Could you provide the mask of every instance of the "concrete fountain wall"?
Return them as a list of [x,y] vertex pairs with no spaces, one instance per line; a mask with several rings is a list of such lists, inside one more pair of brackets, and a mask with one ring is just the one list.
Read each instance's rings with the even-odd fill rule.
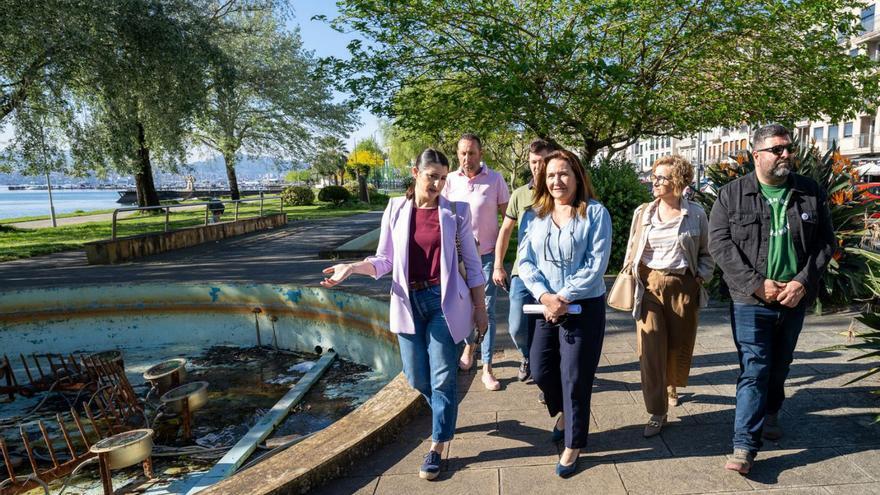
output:
[[366,365],[389,376],[389,384],[356,410],[318,434],[200,493],[302,493],[338,473],[359,456],[364,455],[392,435],[398,426],[417,410],[419,395],[408,386],[402,374],[396,339],[387,329],[388,305],[365,297],[321,289],[270,285],[190,284],[121,284],[113,286],[88,286],[72,288],[33,289],[0,292],[0,349],[11,356],[36,352],[62,353],[161,346],[202,347],[221,344],[253,346],[256,342],[255,308],[262,344],[273,344],[273,321],[279,347],[312,352],[318,345],[324,350],[332,348],[343,358]]

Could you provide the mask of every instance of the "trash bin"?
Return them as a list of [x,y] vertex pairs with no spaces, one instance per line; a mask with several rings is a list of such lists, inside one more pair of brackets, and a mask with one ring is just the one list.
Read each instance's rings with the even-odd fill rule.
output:
[[209,223],[217,223],[221,221],[221,217],[224,211],[225,211],[225,207],[221,200],[217,198],[211,198],[208,202],[207,207],[211,214],[209,219]]

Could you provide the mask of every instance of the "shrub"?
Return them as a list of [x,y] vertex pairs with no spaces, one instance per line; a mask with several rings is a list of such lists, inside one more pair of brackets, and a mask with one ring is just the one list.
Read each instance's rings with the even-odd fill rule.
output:
[[390,198],[389,196],[383,193],[377,192],[370,192],[370,205],[386,205]]
[[314,192],[309,187],[301,186],[289,186],[284,189],[281,194],[284,204],[290,206],[306,206],[314,204],[315,198]]
[[351,195],[345,187],[341,186],[326,186],[320,190],[318,197],[319,201],[330,202],[337,206],[350,199]]
[[591,167],[589,171],[598,199],[609,212],[612,220],[612,251],[609,263],[609,271],[615,273],[621,269],[624,260],[632,217],[635,210],[639,205],[651,200],[651,196],[639,179],[633,164],[622,159],[602,159],[598,165]]
[[[823,155],[812,145],[803,145],[796,138],[794,142],[798,151],[793,163],[795,172],[813,179],[827,191],[829,209],[838,247],[829,263],[827,272],[822,278],[816,309],[819,313],[824,305],[843,305],[880,296],[880,254],[860,247],[866,232],[865,220],[876,208],[874,202],[864,201],[855,186],[858,182],[858,174],[850,160],[839,153],[836,146]],[[717,196],[717,192],[725,184],[754,170],[753,156],[749,153],[743,153],[709,166],[706,171],[710,187],[704,192],[695,193],[695,197],[709,213]]]

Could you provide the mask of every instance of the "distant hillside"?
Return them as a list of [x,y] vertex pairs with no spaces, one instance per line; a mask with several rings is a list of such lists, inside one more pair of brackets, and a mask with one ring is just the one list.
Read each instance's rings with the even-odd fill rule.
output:
[[[239,177],[246,176],[256,176],[271,175],[282,176],[292,169],[305,168],[306,164],[296,164],[284,161],[278,162],[270,158],[260,158],[256,159],[241,159],[236,165],[236,171]],[[212,159],[193,162],[186,165],[196,177],[212,175],[226,177],[225,165],[222,157],[219,156]]]
[[[155,177],[158,183],[178,181],[189,174],[195,176],[197,181],[226,181],[226,175],[225,166],[221,156],[210,159],[192,162],[188,164],[177,174],[168,173],[154,169]],[[244,158],[236,164],[237,177],[241,180],[256,180],[269,177],[283,177],[289,170],[307,168],[306,164],[286,162],[277,162],[273,159],[267,158],[249,159]],[[51,173],[52,183],[95,184],[103,183],[126,184],[134,182],[132,177],[113,174],[102,180],[93,176],[85,177],[73,177],[58,173]],[[6,174],[0,173],[0,184],[5,185],[30,184],[45,184],[45,176],[26,176],[16,173]]]

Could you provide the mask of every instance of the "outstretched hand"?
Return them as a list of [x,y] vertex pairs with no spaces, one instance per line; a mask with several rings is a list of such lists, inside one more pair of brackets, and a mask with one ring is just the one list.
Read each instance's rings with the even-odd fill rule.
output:
[[351,264],[341,263],[343,264],[336,264],[321,271],[327,277],[319,283],[321,286],[327,288],[331,288],[341,283],[353,273],[353,269]]

